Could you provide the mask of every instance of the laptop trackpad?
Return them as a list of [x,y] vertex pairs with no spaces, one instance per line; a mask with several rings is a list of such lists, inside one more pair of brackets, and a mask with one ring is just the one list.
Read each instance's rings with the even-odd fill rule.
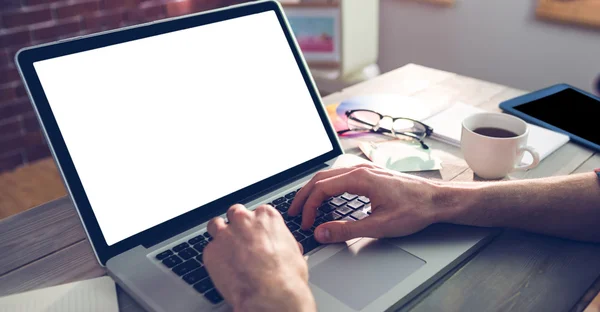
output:
[[376,299],[388,291],[425,264],[425,262],[400,248],[383,240],[363,239],[340,251],[317,265],[310,270],[310,282],[355,310],[361,310]]

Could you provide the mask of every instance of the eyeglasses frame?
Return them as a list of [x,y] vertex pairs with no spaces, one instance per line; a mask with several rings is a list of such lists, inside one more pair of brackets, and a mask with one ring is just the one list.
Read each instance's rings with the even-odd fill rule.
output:
[[[373,127],[367,131],[369,132],[378,133],[386,135],[391,133],[392,136],[397,137],[400,135],[404,136],[409,137],[419,142],[424,149],[429,149],[429,147],[423,142],[424,138],[430,136],[433,132],[433,128],[427,125],[422,122],[410,118],[402,117],[393,117],[388,115],[384,115],[372,110],[366,109],[355,109],[344,112],[349,121],[351,119],[356,121],[367,125]],[[392,121],[392,126],[396,120],[406,120],[422,125],[425,129],[425,133],[421,136],[415,134],[411,132],[402,132],[396,133],[393,128],[393,125],[391,129],[382,128],[380,127],[382,120],[389,117]],[[379,116],[380,118],[376,125],[372,125],[361,120],[356,119],[351,117],[352,114],[361,111],[373,113]],[[337,131],[338,134],[341,134],[352,131],[357,131],[355,130],[347,129],[345,130]]]

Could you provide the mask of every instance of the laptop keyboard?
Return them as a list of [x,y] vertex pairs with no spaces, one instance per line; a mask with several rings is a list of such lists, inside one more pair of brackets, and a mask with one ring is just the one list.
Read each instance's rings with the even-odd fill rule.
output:
[[204,295],[207,300],[214,304],[220,303],[224,299],[215,288],[203,264],[203,252],[204,248],[212,238],[208,232],[203,234],[196,236],[171,248],[158,253],[155,257],[157,260],[161,261],[164,266],[172,270],[173,273],[181,277],[187,283],[191,286],[198,292]]
[[[370,215],[370,200],[365,197],[346,193],[339,196],[333,197],[326,201],[318,208],[315,222],[311,228],[305,231],[300,228],[302,216],[291,217],[287,213],[298,189],[274,200],[270,204],[278,210],[282,215],[288,228],[292,233],[294,237],[303,247],[305,254],[317,249],[321,245],[314,237],[314,231],[317,226],[325,222],[337,220],[352,221],[360,220]],[[171,248],[158,253],[155,258],[177,275],[213,304],[217,304],[223,301],[221,294],[217,291],[204,266],[202,258],[204,248],[212,239],[209,233],[205,233],[194,237]]]
[[294,191],[272,201],[271,205],[277,209],[282,215],[288,228],[292,233],[294,237],[303,247],[305,254],[312,251],[321,245],[314,237],[314,231],[316,227],[323,223],[336,220],[353,221],[360,220],[366,217],[370,214],[370,200],[366,197],[347,193],[331,198],[326,201],[318,208],[315,221],[310,229],[306,230],[301,229],[302,216],[290,217],[287,212],[295,196],[297,191]]

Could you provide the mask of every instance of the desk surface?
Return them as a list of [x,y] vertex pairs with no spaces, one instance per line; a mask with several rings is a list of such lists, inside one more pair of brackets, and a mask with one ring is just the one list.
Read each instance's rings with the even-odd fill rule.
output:
[[[454,269],[402,308],[401,311],[494,311],[503,310],[550,311],[580,311],[584,303],[590,301],[600,285],[600,245],[577,242],[513,230],[505,230],[500,236]],[[97,263],[83,230],[76,212],[67,198],[62,198],[0,221],[0,296],[105,275],[104,271]],[[428,101],[460,101],[492,111],[498,111],[498,105],[501,101],[526,93],[523,91],[447,72],[411,64],[371,80],[351,87],[322,99],[325,105],[358,95],[377,92],[395,93]],[[600,166],[600,156],[583,147],[569,142],[547,158],[536,169],[513,174],[512,178],[524,179],[584,172]],[[473,174],[462,158],[459,148],[429,140],[428,144],[438,152],[443,161],[443,169],[438,172],[427,172],[418,174],[429,178],[460,181],[473,181]],[[122,311],[143,311],[129,296],[119,289],[119,304]],[[347,152],[357,152],[353,148]]]

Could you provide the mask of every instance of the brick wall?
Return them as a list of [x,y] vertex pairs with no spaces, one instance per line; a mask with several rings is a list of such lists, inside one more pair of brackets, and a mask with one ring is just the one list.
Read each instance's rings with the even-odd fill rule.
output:
[[191,13],[247,1],[248,0],[0,0],[0,172],[49,156],[50,152],[42,135],[37,121],[14,63],[14,54],[22,47],[54,41],[60,39],[136,24],[168,17]]

